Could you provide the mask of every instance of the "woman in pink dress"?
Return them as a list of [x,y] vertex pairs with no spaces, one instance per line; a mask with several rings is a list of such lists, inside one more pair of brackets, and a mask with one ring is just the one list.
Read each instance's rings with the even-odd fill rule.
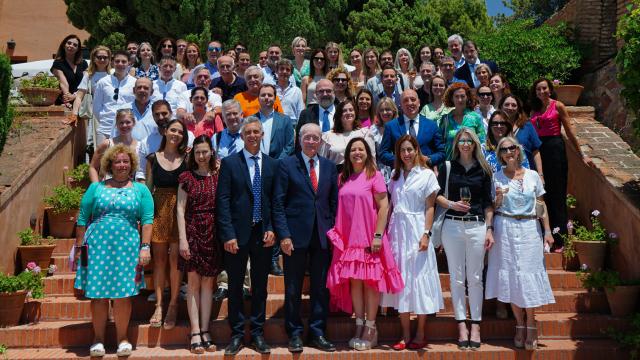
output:
[[388,209],[387,189],[382,174],[376,170],[375,163],[371,150],[363,138],[352,138],[346,146],[344,167],[339,178],[339,200],[335,226],[327,234],[334,247],[327,282],[331,297],[331,305],[345,312],[356,314],[356,331],[354,336],[349,342],[350,347],[359,350],[367,350],[377,345],[377,332],[375,323],[381,292],[390,293],[397,293],[405,286],[396,265],[384,231],[386,225]]

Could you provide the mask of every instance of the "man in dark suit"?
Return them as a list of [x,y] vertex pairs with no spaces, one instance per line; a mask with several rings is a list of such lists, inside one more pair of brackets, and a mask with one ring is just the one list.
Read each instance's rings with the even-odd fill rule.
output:
[[321,129],[317,124],[308,123],[301,127],[299,135],[302,151],[281,161],[276,179],[273,209],[274,228],[281,243],[281,248],[284,255],[285,299],[285,327],[290,338],[289,351],[294,352],[303,352],[303,344],[302,340],[303,326],[300,315],[301,294],[306,264],[309,257],[311,300],[311,315],[309,321],[310,345],[325,351],[335,351],[335,346],[325,338],[326,324],[329,308],[329,295],[326,285],[326,279],[331,260],[331,253],[326,233],[334,224],[337,205],[337,172],[335,164],[326,158],[317,155],[321,140]]
[[492,61],[479,59],[477,48],[474,42],[470,40],[466,40],[463,45],[463,51],[465,60],[465,64],[457,69],[454,74],[454,82],[466,82],[469,87],[476,88],[480,85],[475,73],[476,66],[482,63],[487,64],[491,70],[492,73],[497,73],[499,69],[496,63]]
[[[316,85],[316,97],[319,103],[307,106],[307,108],[301,112],[296,128],[296,134],[300,134],[300,128],[305,124],[310,123],[314,123],[320,126],[322,132],[329,132],[333,127],[333,119],[335,112],[335,97],[333,84],[330,80],[324,79],[320,79]],[[300,151],[299,135],[296,138],[296,151]]]
[[[253,116],[260,118],[265,135],[261,142],[261,151],[267,154],[274,159],[282,159],[287,157],[293,153],[294,149],[294,134],[293,127],[289,118],[284,114],[274,111],[274,103],[277,95],[275,86],[271,84],[263,84],[260,89],[258,98],[260,106],[260,111]],[[270,273],[277,276],[282,276],[283,272],[279,264],[279,258],[280,252],[277,244],[273,248],[272,259]]]
[[259,150],[264,134],[260,120],[255,117],[248,117],[244,121],[241,131],[244,147],[242,151],[222,159],[218,183],[216,208],[218,239],[223,243],[225,251],[224,262],[229,281],[228,310],[229,323],[231,328],[231,341],[225,350],[225,355],[236,355],[242,347],[245,319],[242,287],[248,258],[251,262],[251,280],[252,286],[251,309],[251,346],[261,354],[270,354],[270,347],[266,344],[263,334],[267,293],[267,283],[272,249],[275,239],[271,218],[271,199],[273,192],[273,180],[278,162]]
[[427,163],[431,166],[437,166],[445,159],[445,148],[441,133],[436,123],[433,119],[429,119],[419,114],[420,108],[420,104],[418,96],[415,90],[409,89],[403,92],[401,98],[401,104],[402,114],[385,124],[385,128],[378,155],[381,162],[388,166],[393,166],[394,160],[395,145],[397,140],[404,135],[408,134],[417,139],[422,153],[427,159]]

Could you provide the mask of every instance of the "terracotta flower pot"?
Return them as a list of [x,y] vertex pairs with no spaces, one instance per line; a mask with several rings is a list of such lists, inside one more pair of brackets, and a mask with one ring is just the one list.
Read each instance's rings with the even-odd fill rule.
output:
[[580,85],[561,85],[554,87],[554,89],[557,95],[557,100],[561,101],[564,104],[570,106],[574,106],[576,105],[581,94],[584,89],[584,87]]
[[26,302],[25,301],[20,321],[23,324],[36,323],[40,321],[41,315],[41,307],[42,303],[38,300],[30,300]]
[[57,98],[61,92],[59,89],[39,88],[29,87],[20,89],[20,91],[23,96],[28,103],[34,106],[49,106],[54,104]]
[[630,285],[628,286],[616,286],[613,290],[605,289],[606,296],[613,316],[620,317],[626,316],[632,314],[637,307],[637,300],[640,293],[640,285]]
[[0,327],[17,326],[19,322],[24,305],[27,292],[25,289],[17,292],[7,293],[0,293]]
[[35,245],[31,246],[17,246],[20,253],[21,263],[21,269],[26,269],[28,262],[34,262],[45,272],[48,268],[50,263],[51,257],[56,245]]
[[51,208],[46,209],[49,230],[49,234],[55,238],[71,238],[73,235],[78,214],[79,210],[74,210],[66,212],[59,213],[55,213]]
[[578,256],[579,263],[587,265],[588,269],[598,271],[603,268],[606,251],[606,241],[586,241],[574,240],[573,243]]

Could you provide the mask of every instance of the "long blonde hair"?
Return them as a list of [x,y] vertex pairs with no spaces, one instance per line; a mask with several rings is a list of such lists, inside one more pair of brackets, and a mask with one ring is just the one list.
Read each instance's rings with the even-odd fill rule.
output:
[[476,134],[471,128],[467,127],[461,127],[456,134],[453,141],[453,145],[452,160],[457,160],[460,156],[460,152],[457,145],[459,140],[463,134],[467,134],[472,140],[474,144],[474,149],[473,156],[476,161],[478,161],[481,166],[486,174],[491,177],[493,173],[491,166],[487,162],[482,151],[481,146],[480,140]]
[[88,76],[90,79],[96,71],[97,73],[97,68],[96,63],[94,57],[97,53],[99,51],[103,51],[107,52],[108,60],[107,66],[105,71],[109,74],[111,70],[111,61],[112,55],[111,51],[108,47],[101,45],[99,45],[94,48],[91,52],[90,57],[90,61],[91,59],[89,66],[87,70]]

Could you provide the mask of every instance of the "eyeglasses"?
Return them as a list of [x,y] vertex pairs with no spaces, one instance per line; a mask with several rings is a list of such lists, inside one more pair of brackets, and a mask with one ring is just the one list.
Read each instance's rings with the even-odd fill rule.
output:
[[236,46],[235,51],[239,53],[240,52],[245,52],[246,50],[246,48],[241,47],[237,47]]
[[95,56],[96,61],[97,60],[104,61],[108,60],[108,56]]
[[492,93],[490,92],[484,92],[482,93],[478,93],[478,97],[488,97],[486,98],[492,97]]
[[492,122],[491,126],[494,127],[505,127],[507,126],[507,122],[501,121],[495,121],[497,122]]
[[173,48],[173,45],[171,44],[164,44],[163,43],[162,48]]
[[113,100],[116,101],[118,100],[119,88],[115,88],[117,89],[114,89],[114,93]]
[[325,58],[323,57],[313,57],[313,60],[316,61],[325,61]]
[[473,140],[469,139],[462,139],[458,140],[458,145],[463,145],[467,144],[468,145],[472,145],[474,143]]
[[515,152],[515,151],[518,147],[515,145],[510,145],[512,146],[505,147],[501,147],[499,150],[499,151],[504,153],[509,152]]
[[208,49],[208,51],[215,52],[219,52],[223,49],[221,47],[217,47],[209,46]]
[[333,82],[344,82],[344,83],[348,82],[348,79],[344,78],[335,78],[334,77]]

